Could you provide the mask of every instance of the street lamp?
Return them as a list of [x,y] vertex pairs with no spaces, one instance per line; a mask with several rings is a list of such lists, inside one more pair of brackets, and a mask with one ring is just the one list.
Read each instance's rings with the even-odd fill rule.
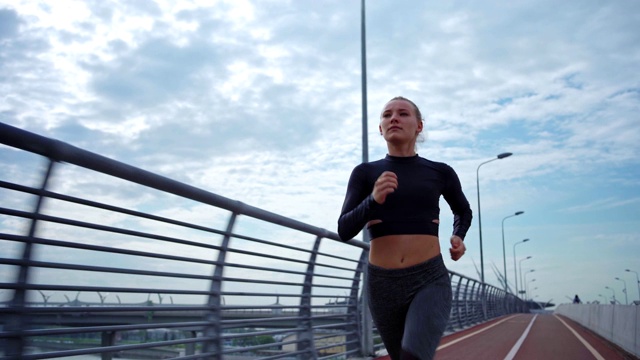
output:
[[479,182],[479,170],[481,166],[485,164],[490,162],[508,157],[513,154],[509,152],[505,152],[497,155],[496,157],[490,160],[484,162],[480,164],[477,168],[477,189],[478,211],[478,215],[479,237],[480,253],[481,269],[481,281],[484,285],[485,280],[484,273],[483,246],[482,236],[481,219],[480,193]]
[[637,279],[638,293],[639,297],[638,298],[640,302],[640,278],[638,274],[638,272],[628,269],[624,270],[627,272],[631,272],[635,273]]
[[625,294],[625,304],[628,305],[628,300],[627,291],[626,282],[622,279],[618,277],[615,278],[615,279],[623,282],[624,286],[623,291]]
[[524,277],[525,283],[524,281],[525,287],[525,300],[527,299],[529,295],[528,290],[527,275],[535,271],[536,270],[532,269],[528,272],[525,272]]
[[519,263],[519,273],[521,277],[520,282],[523,288],[523,289],[520,290],[521,293],[524,293],[524,286],[525,284],[523,280],[522,282],[522,277],[523,275],[521,265],[522,267],[522,261],[524,261],[532,258],[532,256],[528,256],[525,258],[520,260]]
[[535,279],[531,279],[527,284],[526,288],[527,294],[525,298],[526,299],[530,299],[532,298],[530,293],[529,292],[529,284],[530,284],[535,281],[537,280]]
[[[538,295],[533,296],[533,292],[537,290],[539,288],[537,287],[533,287],[535,288],[531,289],[530,294],[530,299],[532,299],[536,297],[538,297]],[[536,280],[534,279],[530,281],[530,283]]]
[[612,292],[613,303],[615,306],[616,301],[615,294],[615,290],[612,288],[608,286],[605,286],[605,288],[611,290]]
[[506,219],[520,215],[524,213],[524,211],[517,211],[517,212],[502,219],[502,234],[503,256],[503,264],[505,292],[507,292],[507,285],[508,281],[507,281],[506,260],[505,240],[504,231],[504,223]]
[[514,275],[516,291],[516,296],[519,292],[518,291],[518,278],[516,266],[516,245],[529,241],[530,239],[529,240],[528,238],[514,244],[513,247]]

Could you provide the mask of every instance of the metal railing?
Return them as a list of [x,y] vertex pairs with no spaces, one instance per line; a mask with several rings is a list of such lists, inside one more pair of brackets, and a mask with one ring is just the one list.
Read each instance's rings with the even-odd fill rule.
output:
[[[342,243],[336,233],[272,213],[60,142],[0,123],[0,153],[3,170],[0,175],[0,344],[2,359],[41,359],[93,354],[107,360],[116,357],[203,359],[250,357],[266,359],[289,358],[311,359],[367,357],[383,347],[373,328],[365,329],[362,324],[361,280],[369,245],[357,239]],[[448,331],[455,331],[507,313],[526,310],[524,302],[509,293],[450,271],[454,295],[454,304]],[[374,349],[367,349],[362,335],[375,339]],[[41,159],[47,160],[43,171]]]

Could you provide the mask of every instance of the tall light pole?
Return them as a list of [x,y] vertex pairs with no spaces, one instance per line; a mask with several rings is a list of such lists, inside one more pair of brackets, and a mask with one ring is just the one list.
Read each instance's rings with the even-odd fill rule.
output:
[[616,302],[615,291],[614,289],[608,286],[605,286],[606,289],[608,289],[612,291],[612,296],[614,306]]
[[481,218],[480,193],[479,182],[479,171],[481,166],[485,164],[496,160],[503,159],[512,155],[513,154],[509,152],[505,152],[497,155],[496,157],[490,160],[484,162],[480,164],[477,168],[477,189],[478,211],[478,215],[479,237],[480,253],[481,271],[481,281],[484,285],[485,281],[484,272],[483,247],[482,235]]
[[526,287],[526,298],[531,299],[532,299],[532,297],[529,291],[529,285],[531,282],[535,282],[536,281],[535,277],[534,279],[529,280],[529,282],[527,282]]
[[637,281],[638,291],[638,299],[640,302],[640,275],[639,277],[638,272],[628,269],[624,270],[627,272],[631,272],[635,273]]
[[524,243],[529,241],[530,239],[528,238],[514,244],[513,247],[513,251],[514,271],[514,275],[516,291],[516,296],[519,294],[518,289],[518,274],[516,266],[516,245]]
[[[367,109],[368,104],[367,95],[366,35],[365,6],[365,0],[361,0],[361,65],[362,113],[362,163],[368,163],[368,128],[367,119],[368,118]],[[363,291],[363,308],[362,313],[364,330],[361,338],[361,342],[364,356],[367,357],[374,353],[374,344],[372,336],[373,321],[368,306],[368,291]],[[370,237],[367,231],[363,231],[363,241],[369,244]],[[366,284],[368,277],[368,269],[365,265],[363,273],[363,280]]]
[[624,286],[623,291],[625,295],[625,304],[628,305],[628,299],[627,292],[626,281],[618,277],[615,278],[615,279],[623,282]]
[[532,269],[527,272],[524,273],[524,281],[523,285],[525,288],[525,301],[527,298],[528,294],[527,289],[528,291],[527,284],[527,275],[535,271],[536,270]]
[[506,219],[520,215],[524,213],[524,211],[517,211],[517,212],[502,219],[502,234],[503,256],[503,260],[504,282],[504,286],[505,294],[507,291],[507,286],[508,282],[507,280],[508,278],[506,268],[506,255],[505,244],[504,227],[504,223]]
[[525,285],[523,280],[522,279],[523,274],[522,271],[521,264],[522,266],[522,261],[524,261],[532,258],[532,256],[527,256],[527,257],[520,260],[519,263],[519,273],[521,277],[520,282],[523,288],[522,290],[521,288],[521,292],[524,293],[523,291],[524,289],[524,285]]

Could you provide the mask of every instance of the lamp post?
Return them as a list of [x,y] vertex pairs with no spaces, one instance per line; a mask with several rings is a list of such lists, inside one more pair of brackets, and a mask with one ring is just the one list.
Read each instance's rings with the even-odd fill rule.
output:
[[524,284],[525,286],[523,279],[522,281],[522,277],[523,275],[521,265],[522,267],[522,261],[524,261],[532,258],[532,256],[528,256],[525,258],[520,260],[519,263],[519,273],[521,277],[520,282],[523,288],[523,289],[520,290],[521,293],[524,293]]
[[628,299],[627,292],[626,281],[618,277],[615,278],[615,279],[623,282],[624,286],[623,291],[625,295],[625,304],[628,305]]
[[[367,121],[368,117],[367,110],[368,103],[367,96],[367,73],[366,50],[366,21],[365,0],[361,0],[361,40],[361,72],[362,124],[362,159],[363,163],[368,162],[368,126]],[[374,342],[372,336],[373,321],[368,306],[368,291],[363,291],[363,304],[362,316],[363,334],[361,338],[362,354],[366,357],[374,353]],[[363,231],[363,241],[369,244],[370,237],[367,231]],[[366,265],[363,272],[363,282],[367,283],[368,275],[368,271]]]
[[485,280],[484,273],[483,246],[482,236],[481,217],[480,195],[479,180],[479,171],[481,166],[485,164],[490,162],[508,157],[512,155],[509,151],[504,153],[499,154],[494,158],[489,160],[481,163],[477,168],[477,189],[478,211],[478,215],[479,237],[480,253],[481,271],[481,281],[484,285]]
[[614,306],[616,302],[615,294],[615,290],[612,288],[608,286],[605,286],[605,288],[611,290],[612,292],[612,297]]
[[[526,291],[527,295],[525,296],[529,299],[531,299],[533,298],[531,292],[529,290],[529,284],[536,281],[535,277],[534,279],[529,280],[526,285]],[[531,291],[533,291],[532,289]]]
[[526,300],[529,294],[528,295],[528,290],[527,275],[535,271],[534,269],[529,270],[531,271],[525,272],[524,276],[525,296],[525,300]]
[[635,273],[637,281],[638,291],[638,298],[640,302],[640,275],[639,277],[638,272],[628,269],[624,270],[627,272],[631,272]]
[[517,211],[517,212],[502,219],[502,234],[503,256],[503,260],[504,282],[504,288],[506,293],[507,291],[507,287],[508,281],[507,281],[506,260],[505,240],[504,231],[504,223],[506,219],[520,215],[524,213],[524,211]]
[[527,242],[531,239],[528,238],[514,244],[513,247],[513,251],[514,271],[514,275],[516,291],[516,297],[518,293],[519,295],[518,288],[518,274],[516,266],[516,245]]

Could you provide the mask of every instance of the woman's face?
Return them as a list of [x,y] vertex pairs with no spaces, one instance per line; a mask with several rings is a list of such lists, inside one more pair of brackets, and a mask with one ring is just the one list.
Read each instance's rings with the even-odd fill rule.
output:
[[381,114],[379,129],[384,138],[388,142],[398,143],[396,144],[415,142],[418,134],[422,131],[423,125],[421,119],[417,119],[415,108],[411,103],[404,100],[392,100],[386,104]]

